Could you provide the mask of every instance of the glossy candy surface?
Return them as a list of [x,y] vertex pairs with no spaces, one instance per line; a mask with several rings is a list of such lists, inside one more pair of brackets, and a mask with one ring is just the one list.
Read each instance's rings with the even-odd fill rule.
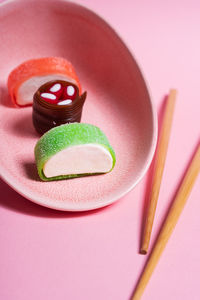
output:
[[80,122],[81,118],[82,110],[86,97],[86,92],[79,96],[79,90],[77,86],[69,81],[55,80],[46,83],[40,87],[34,95],[32,116],[33,124],[37,132],[42,134],[54,127],[64,124],[69,123]]
[[66,83],[68,84],[63,85],[63,83],[54,81],[47,89],[40,93],[40,97],[45,101],[52,104],[61,105],[66,105],[71,103],[75,100],[79,93],[77,86],[76,86],[70,82]]

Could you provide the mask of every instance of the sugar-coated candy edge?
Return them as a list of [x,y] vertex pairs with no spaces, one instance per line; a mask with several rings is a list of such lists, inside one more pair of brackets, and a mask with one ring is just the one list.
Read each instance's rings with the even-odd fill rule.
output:
[[43,170],[44,165],[48,159],[54,155],[58,152],[68,147],[77,145],[94,143],[99,144],[106,148],[110,153],[112,157],[113,161],[113,165],[110,171],[114,168],[116,162],[116,158],[114,150],[111,146],[107,138],[103,132],[96,126],[90,124],[82,123],[73,123],[61,125],[50,130],[43,135],[39,140],[36,145],[34,150],[35,158],[36,163],[39,176],[43,181],[48,181],[79,177],[89,175],[94,175],[94,173],[84,174],[62,175],[48,178],[44,175]]

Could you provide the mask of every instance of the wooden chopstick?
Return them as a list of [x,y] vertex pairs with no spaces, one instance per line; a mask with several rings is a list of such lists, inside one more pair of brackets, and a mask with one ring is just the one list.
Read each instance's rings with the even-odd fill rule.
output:
[[146,218],[144,222],[145,223],[144,228],[141,247],[140,254],[146,254],[148,250],[149,243],[153,224],[157,203],[159,194],[162,177],[165,163],[168,145],[170,134],[172,122],[175,103],[176,95],[176,90],[172,89],[169,94],[166,105],[164,116],[163,123],[157,148],[156,158],[155,159],[154,172],[151,191]]
[[149,280],[169,239],[171,235],[181,213],[183,209],[187,199],[191,191],[198,174],[200,171],[200,145],[199,145],[191,163],[188,169],[176,196],[171,207],[163,225],[159,234],[157,240],[139,280],[133,295],[132,300],[138,300],[140,299]]

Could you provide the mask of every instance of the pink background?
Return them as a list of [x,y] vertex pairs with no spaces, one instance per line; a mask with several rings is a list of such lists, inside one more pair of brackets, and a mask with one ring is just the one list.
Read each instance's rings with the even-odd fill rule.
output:
[[[144,203],[148,180],[148,174],[137,187],[115,204],[103,209],[88,213],[67,213],[54,211],[34,204],[20,196],[1,181],[0,186],[1,195],[0,206],[0,242],[1,246],[0,257],[0,299],[7,300],[43,299],[96,300],[122,300],[129,299],[147,257],[138,254],[141,227]],[[199,98],[200,50],[199,38],[200,34],[199,1],[168,1],[164,4],[159,1],[142,1],[120,0],[116,2],[86,0],[77,2],[93,10],[108,21],[124,40],[132,51],[140,66],[148,84],[150,92],[159,112],[164,97],[170,88],[178,88],[178,95],[166,166],[152,236],[151,247],[161,223],[199,138],[199,123],[200,102]],[[166,300],[189,299],[200,300],[199,281],[200,257],[199,251],[200,245],[199,233],[200,221],[198,213],[200,193],[200,178],[198,178],[185,209],[144,294],[143,299]]]

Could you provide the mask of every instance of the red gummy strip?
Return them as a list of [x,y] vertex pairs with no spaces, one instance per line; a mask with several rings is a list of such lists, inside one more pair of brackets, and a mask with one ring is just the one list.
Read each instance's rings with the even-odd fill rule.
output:
[[72,101],[76,98],[77,94],[77,92],[74,86],[73,85],[69,85],[65,87],[63,92],[62,99],[71,99]]
[[41,98],[45,101],[52,104],[63,105],[69,104],[74,100],[76,99],[78,92],[76,86],[70,84],[64,87],[62,84],[57,82],[58,83],[53,83],[47,90],[40,94]]

